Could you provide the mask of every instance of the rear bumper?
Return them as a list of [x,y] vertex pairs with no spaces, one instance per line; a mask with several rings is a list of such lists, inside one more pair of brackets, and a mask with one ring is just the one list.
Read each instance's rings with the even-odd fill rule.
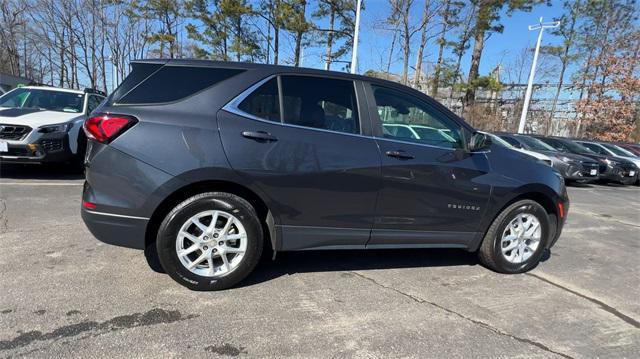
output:
[[81,211],[81,216],[85,224],[91,233],[99,240],[105,243],[125,247],[139,249],[144,249],[145,243],[145,232],[148,221],[146,218],[120,215],[102,212],[92,211],[82,208]]

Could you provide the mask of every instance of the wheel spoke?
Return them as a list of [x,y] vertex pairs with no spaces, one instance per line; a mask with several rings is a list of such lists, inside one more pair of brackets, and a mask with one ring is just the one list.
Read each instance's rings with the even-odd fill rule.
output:
[[200,241],[201,240],[197,237],[185,231],[181,231],[179,234],[179,236],[183,236],[181,237],[186,238],[189,240],[194,243],[199,243]]
[[221,254],[220,256],[223,262],[223,265],[225,269],[225,273],[227,271],[229,271],[230,267],[228,259],[226,256],[226,252],[225,254]]
[[524,236],[527,238],[532,238],[535,233],[540,226],[540,224],[538,223],[532,223],[532,225],[525,231]]
[[231,234],[226,237],[227,240],[231,240],[246,239],[246,233],[237,233],[235,234]]
[[213,276],[215,271],[214,262],[213,264],[213,259],[210,257],[208,258],[207,259],[209,267],[209,268],[208,272],[210,276]]
[[205,253],[202,253],[198,258],[189,264],[188,269],[192,269],[206,259],[206,257],[207,257]]
[[196,244],[194,244],[189,247],[178,253],[179,256],[185,256],[199,249],[199,246]]
[[208,227],[205,225],[201,223],[199,219],[193,219],[192,221],[203,233],[207,231]]
[[233,223],[233,219],[230,217],[228,217],[226,222],[221,232],[223,236],[227,234],[230,228],[232,223]]
[[245,250],[239,248],[231,247],[226,247],[225,250],[226,253],[240,254],[245,252]]
[[215,226],[219,217],[219,212],[217,211],[216,210],[212,216],[212,219],[210,225],[207,227],[207,231],[210,231],[215,230]]
[[502,250],[503,252],[507,252],[511,250],[512,250],[518,246],[518,244],[517,239],[516,241],[514,237],[509,244],[508,243],[507,247],[503,247]]

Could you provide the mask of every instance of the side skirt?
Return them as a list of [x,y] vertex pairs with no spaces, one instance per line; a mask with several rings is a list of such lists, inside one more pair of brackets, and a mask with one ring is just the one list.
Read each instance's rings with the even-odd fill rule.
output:
[[459,248],[474,252],[479,246],[483,235],[479,232],[460,232],[424,231],[374,229],[342,228],[303,226],[294,226],[280,225],[275,228],[280,241],[279,251],[320,250],[374,249],[409,248]]

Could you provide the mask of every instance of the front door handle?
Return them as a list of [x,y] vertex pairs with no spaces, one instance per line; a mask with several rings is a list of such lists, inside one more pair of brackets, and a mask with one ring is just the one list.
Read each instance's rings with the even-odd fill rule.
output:
[[387,156],[396,158],[401,159],[412,159],[415,157],[411,155],[402,150],[390,150],[385,153]]
[[274,136],[267,132],[263,131],[243,131],[242,134],[243,137],[260,141],[268,142],[271,141],[278,141],[277,137]]

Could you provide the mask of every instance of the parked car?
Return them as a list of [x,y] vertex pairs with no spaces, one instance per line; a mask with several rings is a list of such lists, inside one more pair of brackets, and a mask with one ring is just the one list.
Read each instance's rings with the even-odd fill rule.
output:
[[[216,290],[230,287],[245,278],[255,267],[265,245],[276,252],[324,249],[419,248],[459,248],[478,253],[482,264],[501,273],[520,273],[535,267],[546,249],[555,244],[566,219],[569,201],[562,176],[545,164],[495,144],[444,107],[419,91],[388,81],[336,72],[266,65],[189,60],[152,60],[133,62],[132,72],[84,124],[89,141],[81,214],[87,226],[100,241],[126,247],[156,249],[162,267],[175,281],[195,290]],[[419,125],[443,130],[454,142],[386,133],[383,124]]]
[[19,87],[0,96],[0,163],[39,163],[62,162],[76,162],[81,166],[86,147],[86,137],[81,129],[83,123],[92,110],[96,108],[105,97],[105,93],[91,89],[87,89],[83,91],[39,86]]
[[568,152],[562,152],[544,142],[536,138],[525,135],[517,134],[499,133],[499,137],[516,147],[540,153],[548,156],[552,161],[552,165],[563,177],[566,181],[585,182],[593,182],[599,178],[599,168],[598,163],[588,157]]
[[541,161],[547,165],[552,167],[552,161],[550,157],[541,153],[536,152],[520,148],[514,146],[497,135],[490,133],[479,131],[480,132],[487,135],[491,138],[493,144],[494,143],[510,149],[514,150]]
[[[640,158],[632,153],[614,144],[601,142],[577,140],[575,142],[580,144],[601,155],[609,157],[609,163],[614,162],[630,162],[634,164],[636,168],[630,168],[628,171],[628,176],[631,177],[635,176],[636,178],[635,184],[640,184],[640,181],[638,173],[640,168]],[[623,174],[625,172],[619,172]]]
[[618,158],[609,155],[599,154],[584,146],[567,138],[555,137],[541,137],[538,138],[562,152],[567,153],[573,153],[588,157],[599,162],[600,180],[604,182],[614,182],[627,185],[635,183],[637,180],[638,173],[637,169],[633,163],[627,160]]
[[628,143],[615,143],[620,147],[621,147],[637,156],[640,156],[640,144]]

